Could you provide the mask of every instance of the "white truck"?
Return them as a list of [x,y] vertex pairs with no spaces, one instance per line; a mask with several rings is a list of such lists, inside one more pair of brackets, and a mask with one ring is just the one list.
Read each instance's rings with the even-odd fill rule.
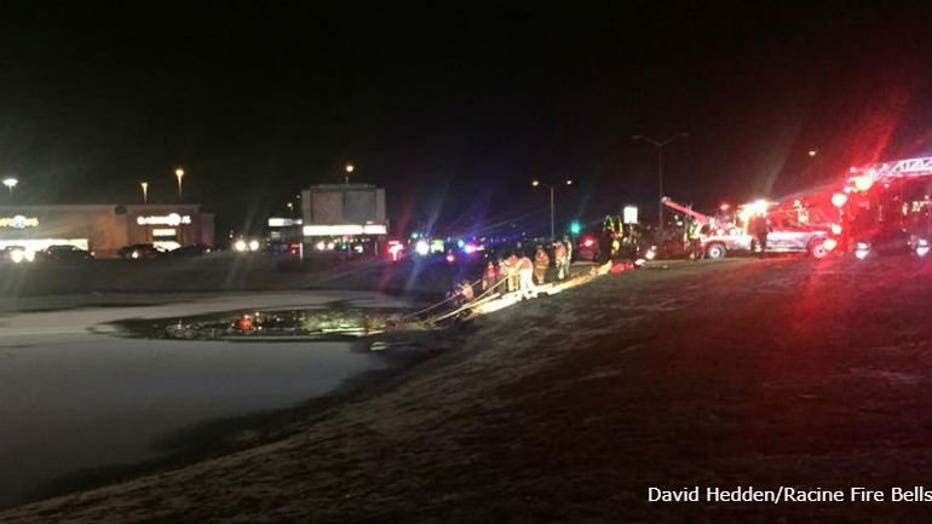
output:
[[[753,252],[754,236],[747,231],[746,215],[740,207],[733,222],[718,221],[712,217],[693,210],[689,207],[674,201],[668,197],[663,197],[662,203],[672,209],[689,216],[703,225],[703,232],[701,240],[703,257],[711,259],[724,258],[730,254],[749,254]],[[790,224],[774,216],[767,238],[765,253],[804,253],[816,258],[824,258],[838,245],[829,227]],[[743,207],[762,207],[761,203],[757,202]],[[763,212],[766,213],[767,206],[763,203]]]

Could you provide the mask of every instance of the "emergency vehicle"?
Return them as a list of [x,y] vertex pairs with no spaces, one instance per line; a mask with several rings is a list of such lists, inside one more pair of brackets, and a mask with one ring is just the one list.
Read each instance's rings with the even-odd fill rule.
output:
[[719,215],[715,217],[700,213],[687,206],[674,201],[668,197],[663,197],[662,203],[672,209],[688,216],[702,224],[703,230],[701,241],[702,253],[706,258],[715,259],[723,258],[733,253],[751,253],[754,249],[755,237],[748,229],[748,224],[754,215],[765,216],[769,224],[765,253],[800,253],[807,254],[815,258],[824,258],[838,245],[830,226],[809,224],[799,220],[798,212],[786,210],[778,203],[761,200],[740,206],[732,213]]
[[932,233],[932,207],[929,196],[932,192],[932,156],[892,161],[852,167],[841,184],[833,184],[795,196],[795,205],[807,224],[831,228],[837,236],[841,251],[852,253],[859,258],[865,258],[869,253],[882,254],[911,253],[924,257],[929,251],[929,240]]
[[863,258],[870,253],[892,254],[909,253],[924,256],[929,252],[929,239],[932,232],[932,157],[922,157],[851,167],[845,187],[831,198],[843,220],[849,244],[858,258]]

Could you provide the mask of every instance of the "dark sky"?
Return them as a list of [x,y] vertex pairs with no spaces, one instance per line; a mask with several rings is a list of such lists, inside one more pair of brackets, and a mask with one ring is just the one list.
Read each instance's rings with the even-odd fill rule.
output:
[[355,162],[358,180],[386,186],[395,223],[436,218],[442,226],[506,223],[521,218],[545,223],[547,195],[529,188],[529,181],[575,179],[578,185],[559,194],[561,217],[592,219],[629,203],[656,206],[656,150],[630,139],[636,133],[662,139],[682,131],[691,135],[665,148],[666,194],[701,205],[790,192],[834,178],[849,164],[932,153],[931,8],[848,3],[780,2],[767,8],[755,2],[567,2],[559,9],[544,9],[531,4],[332,2],[329,8],[314,2],[86,2],[77,5],[38,2],[4,3],[0,34],[0,174],[14,174],[22,181],[14,196],[18,202],[139,202],[139,180],[150,181],[150,202],[175,199],[174,165],[185,165],[185,196],[216,211],[221,227],[240,229],[284,208],[284,203],[307,184],[342,181],[341,164]]

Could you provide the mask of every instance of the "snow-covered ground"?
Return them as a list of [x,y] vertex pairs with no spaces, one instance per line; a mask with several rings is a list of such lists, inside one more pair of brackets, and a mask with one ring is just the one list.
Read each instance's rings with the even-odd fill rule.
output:
[[816,260],[785,258],[654,264],[655,269],[610,275],[551,297],[527,301],[435,338],[453,349],[402,373],[377,390],[361,392],[330,410],[295,422],[296,432],[266,444],[130,481],[0,512],[0,522],[31,524],[35,522],[585,522],[928,522],[927,503],[649,503],[648,488],[677,489],[685,486],[832,489],[865,486],[878,489],[927,485],[932,457],[932,324],[927,320],[932,299],[932,259]]
[[[0,309],[6,311],[0,321],[0,506],[15,503],[49,481],[78,470],[142,462],[173,452],[167,442],[175,433],[212,419],[290,407],[329,392],[351,377],[387,366],[380,355],[350,351],[347,343],[237,343],[140,339],[114,336],[106,323],[125,318],[162,318],[232,310],[319,306],[329,302],[349,300],[361,306],[399,306],[399,301],[370,292],[320,292],[252,293],[174,296],[161,294],[109,295],[81,295],[3,300]],[[15,312],[49,307],[56,311]],[[117,307],[119,303],[154,305]]]

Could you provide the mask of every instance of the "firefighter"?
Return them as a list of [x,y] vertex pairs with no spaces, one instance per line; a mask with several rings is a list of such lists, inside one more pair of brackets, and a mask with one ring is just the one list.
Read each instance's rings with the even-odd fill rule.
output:
[[553,244],[554,261],[557,272],[557,276],[558,280],[564,280],[568,273],[568,251],[564,242],[558,241]]
[[702,224],[697,220],[693,219],[687,226],[686,232],[687,234],[687,252],[690,260],[697,260],[701,259],[703,255],[702,250]]
[[509,270],[506,260],[507,259],[499,258],[497,265],[497,270],[496,285],[503,281],[505,281],[504,287],[501,288],[500,291],[507,290],[508,284],[507,282]]
[[513,253],[506,259],[507,277],[508,281],[507,286],[509,292],[519,290],[519,266],[518,268],[519,261],[518,257]]
[[682,245],[686,253],[688,258],[690,254],[689,249],[689,245],[690,223],[687,217],[687,222],[684,224],[682,232]]
[[448,300],[450,300],[453,307],[457,309],[474,298],[474,292],[470,283],[464,280],[454,286],[453,290],[447,293]]
[[530,258],[523,256],[517,262],[515,266],[517,271],[519,283],[519,288],[522,292],[527,293],[531,291],[534,287],[533,281],[534,265]]
[[572,262],[573,248],[573,242],[569,236],[564,236],[563,240],[563,244],[566,249],[566,258],[567,276],[569,276],[569,268]]
[[767,238],[769,230],[769,225],[767,217],[761,213],[753,216],[749,221],[748,228],[749,232],[752,236],[752,251],[757,251],[762,259],[766,251],[767,243]]
[[488,263],[482,279],[482,288],[483,292],[488,291],[494,287],[498,282],[498,276],[499,272],[495,265],[491,260]]
[[534,257],[534,278],[539,286],[540,285],[544,284],[546,273],[550,263],[550,258],[542,246],[538,245]]
[[598,262],[603,263],[611,259],[612,251],[612,245],[614,234],[614,222],[611,216],[606,216],[599,239],[599,250],[600,254]]
[[463,280],[458,287],[458,291],[464,302],[468,302],[472,301],[475,297],[474,289],[469,281]]

